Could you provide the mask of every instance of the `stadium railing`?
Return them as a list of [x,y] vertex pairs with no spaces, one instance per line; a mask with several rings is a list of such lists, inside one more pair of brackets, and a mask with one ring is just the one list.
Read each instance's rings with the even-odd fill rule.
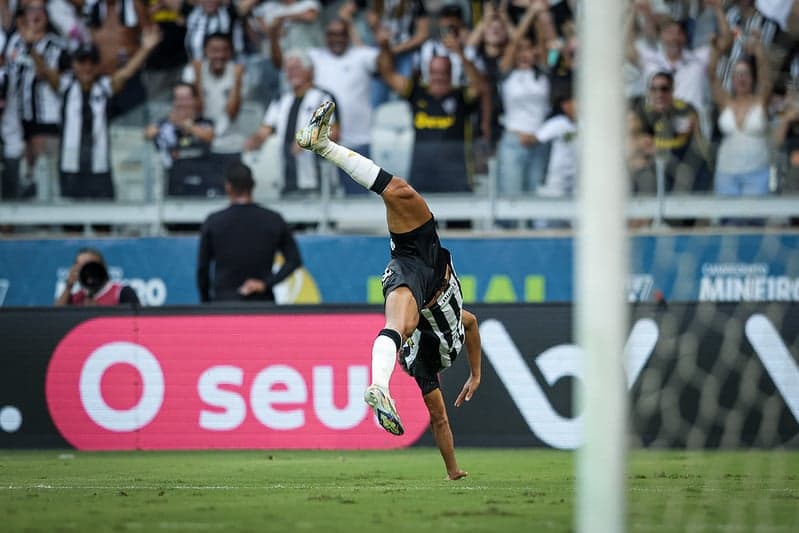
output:
[[[126,202],[58,202],[50,203],[0,202],[0,224],[13,226],[86,225],[99,224],[117,226],[138,226],[141,234],[156,235],[164,233],[166,226],[173,224],[200,224],[208,214],[227,205],[224,199],[158,199],[152,203]],[[667,220],[706,220],[712,224],[720,219],[731,217],[739,219],[767,219],[783,225],[789,219],[799,217],[799,196],[773,196],[758,198],[719,198],[714,196],[676,195],[659,197],[636,197],[631,199],[627,214],[628,219],[646,220],[646,225],[657,227]],[[502,198],[464,194],[431,194],[426,196],[439,222],[472,220],[472,229],[495,230],[497,221],[536,219],[574,220],[575,206],[573,199],[548,199],[533,197]],[[320,196],[306,199],[282,199],[263,202],[279,210],[289,223],[312,225],[322,232],[335,228],[342,230],[349,228],[383,234],[385,215],[383,204],[372,198],[337,198]]]

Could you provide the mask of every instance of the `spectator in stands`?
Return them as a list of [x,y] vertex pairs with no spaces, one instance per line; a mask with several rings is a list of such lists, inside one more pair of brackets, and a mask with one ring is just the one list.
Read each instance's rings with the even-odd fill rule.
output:
[[794,88],[787,94],[787,100],[774,133],[774,141],[775,147],[779,148],[785,159],[780,187],[780,192],[795,194],[799,193],[799,96]]
[[[628,56],[630,61],[639,67],[645,80],[649,80],[655,72],[672,72],[674,79],[674,97],[691,104],[698,114],[700,121],[701,131],[708,137],[710,132],[709,122],[710,114],[710,106],[706,96],[709,92],[707,67],[710,50],[709,45],[692,50],[686,48],[687,36],[683,21],[666,18],[660,24],[657,47],[643,39],[636,41],[634,31],[630,35],[628,45]],[[712,6],[719,26],[716,40],[723,49],[727,47],[731,37],[730,29],[718,0],[706,0],[707,5]],[[643,15],[648,14],[646,10],[639,12]]]
[[[416,66],[424,83],[429,83],[429,66],[432,58],[439,56],[445,56],[449,58],[452,69],[451,77],[453,85],[457,87],[466,86],[468,81],[462,58],[464,56],[482,72],[483,66],[479,61],[474,49],[466,46],[469,39],[469,32],[464,22],[462,9],[459,5],[447,4],[442,7],[437,15],[438,27],[438,37],[430,38],[425,41],[419,49]],[[453,43],[457,43],[457,49],[461,50],[460,54],[453,51]],[[446,40],[450,45],[445,44]]]
[[14,11],[7,0],[0,2],[0,35],[5,36],[5,29],[12,27],[13,23],[14,15],[13,16]]
[[[503,14],[507,19],[511,26],[511,31],[514,31],[521,21],[532,3],[537,3],[537,0],[503,0],[497,3],[497,10]],[[547,4],[547,10],[549,7]]]
[[[395,70],[400,74],[408,78],[412,76],[414,65],[414,57],[419,48],[430,36],[430,25],[428,13],[422,0],[376,0],[371,2],[367,16],[372,32],[376,37],[383,33],[388,32],[390,49],[394,59]],[[371,107],[375,107],[387,101],[389,95],[389,88],[381,79],[374,79],[372,86]]]
[[567,88],[571,83],[575,76],[576,59],[578,51],[578,38],[574,35],[570,35],[559,43],[557,48],[549,48],[547,51],[547,63],[550,69],[549,72],[550,84],[553,89],[559,87],[562,81]]
[[[357,152],[369,156],[372,120],[372,108],[369,104],[371,81],[377,70],[378,47],[352,46],[351,38],[352,22],[337,18],[330,21],[326,27],[325,35],[326,47],[309,49],[308,54],[313,64],[315,84],[325,90],[330,91],[335,98],[340,128],[340,141]],[[339,171],[340,183],[346,194],[366,194],[365,190],[353,182],[345,172]]]
[[148,97],[151,101],[155,99],[168,98],[175,84],[180,81],[183,68],[188,61],[187,50],[185,45],[186,37],[185,17],[181,8],[183,0],[143,0],[148,7],[150,20],[160,28],[162,36],[162,42],[150,56],[143,74],[143,81],[145,85]]
[[61,94],[63,123],[60,139],[60,152],[59,163],[61,196],[72,198],[114,198],[114,193],[111,169],[108,117],[109,99],[118,93],[143,65],[147,57],[160,41],[159,28],[151,26],[142,33],[141,46],[125,65],[110,76],[103,75],[99,72],[101,56],[97,47],[92,44],[80,45],[72,55],[72,72],[61,76],[58,72],[48,67],[43,58],[35,52],[31,52],[39,75]]
[[65,288],[55,301],[56,306],[72,305],[95,306],[110,306],[128,303],[138,305],[139,301],[137,294],[132,288],[115,281],[110,280],[105,260],[99,250],[87,247],[79,250],[66,280]]
[[[0,199],[16,199],[32,191],[33,184],[29,185],[27,191],[22,189],[20,181],[20,164],[24,149],[24,143],[21,123],[18,114],[18,107],[12,104],[13,98],[9,92],[12,88],[9,84],[9,73],[4,54],[0,53],[0,100],[2,104],[0,111],[0,144],[2,160],[2,170],[0,170]],[[0,28],[0,51],[4,50],[9,36],[5,31],[5,26],[11,26],[12,20],[11,14],[6,3],[0,2],[0,13],[2,24]]]
[[644,9],[646,12],[645,16],[647,25],[652,24],[646,31],[649,39],[657,40],[657,29],[663,21],[676,20],[684,21],[684,26],[689,39],[689,48],[695,48],[709,43],[712,36],[718,32],[718,26],[714,10],[719,3],[728,7],[734,0],[722,0],[718,2],[714,0],[633,0],[636,5],[636,9]]
[[655,162],[655,148],[653,132],[644,126],[642,115],[631,105],[627,112],[627,142],[626,157],[627,167],[631,180],[631,193],[638,195],[654,195],[656,191]]
[[[447,55],[433,57],[430,61],[429,84],[405,77],[393,69],[393,61],[388,38],[382,38],[379,60],[380,73],[390,88],[410,102],[415,133],[415,140],[409,181],[418,192],[463,192],[471,190],[472,186],[470,173],[471,115],[476,110],[478,98],[486,91],[484,78],[474,65],[464,57],[463,48],[458,36],[453,32],[445,35],[442,41],[448,50]],[[457,56],[467,74],[468,86],[460,87],[453,86],[450,53]]]
[[[136,53],[140,46],[141,30],[151,25],[145,6],[140,0],[83,0],[82,10],[83,20],[90,33],[90,41],[95,44],[100,54],[99,74],[109,76],[125,66]],[[147,93],[142,81],[140,71],[137,70],[132,77],[112,99],[109,111],[111,117],[124,114],[147,100]]]
[[[732,89],[728,92],[724,88],[721,80],[713,75],[711,85],[715,102],[719,109],[718,126],[722,136],[717,158],[715,180],[715,190],[718,195],[727,196],[764,195],[769,193],[770,158],[769,123],[767,108],[772,88],[771,75],[767,58],[761,41],[753,35],[747,42],[744,50],[747,55],[736,60],[732,73]],[[715,72],[720,49],[715,47],[708,68],[710,72]]]
[[169,115],[145,129],[145,138],[153,140],[161,155],[162,163],[168,174],[168,183],[167,192],[171,195],[206,195],[211,191],[215,191],[214,183],[207,183],[207,179],[214,179],[202,170],[208,170],[210,146],[214,136],[213,123],[199,114],[198,94],[194,85],[181,82],[173,90],[173,105]]
[[547,7],[533,1],[522,19],[503,55],[500,66],[503,77],[499,84],[504,113],[504,130],[497,150],[498,180],[498,194],[503,195],[515,195],[522,192],[533,192],[544,180],[549,145],[536,140],[535,133],[542,125],[550,111],[550,82],[545,70],[542,44],[532,40],[530,33],[534,25],[540,28],[548,23],[546,18],[540,19]]
[[539,196],[554,197],[572,196],[575,187],[578,163],[576,102],[574,98],[571,83],[563,80],[557,88],[553,97],[555,114],[544,122],[536,131],[534,135],[535,139],[538,143],[551,143],[551,152],[548,159],[546,179],[538,190]]
[[[224,189],[231,203],[228,207],[209,216],[202,225],[197,266],[197,282],[201,302],[220,301],[274,301],[273,287],[293,273],[302,263],[299,250],[287,224],[279,213],[264,208],[253,202],[252,193],[255,184],[249,167],[241,163],[236,163],[229,168]],[[272,269],[278,252],[284,256],[284,262],[276,273]],[[213,263],[213,279],[210,277]]]
[[[334,96],[327,91],[314,85],[314,71],[312,62],[307,52],[300,50],[289,50],[283,57],[284,71],[291,89],[283,93],[279,99],[271,103],[267,109],[261,127],[245,142],[245,150],[256,150],[261,148],[265,141],[275,134],[280,140],[281,167],[283,171],[283,195],[302,194],[319,191],[321,182],[321,162],[315,154],[301,149],[296,143],[294,136],[301,125],[306,124],[317,107],[325,100],[335,100]],[[339,128],[335,124],[333,135],[337,137]]]
[[576,9],[576,0],[548,0],[550,17],[552,17],[552,23],[558,35],[567,38],[576,34],[576,30],[574,16]]
[[321,3],[317,0],[269,0],[257,6],[253,11],[253,15],[260,19],[261,23],[266,30],[279,29],[279,42],[282,50],[303,49],[321,45],[322,41],[321,37],[322,33],[319,23],[319,17],[321,10]]
[[486,2],[484,16],[471,33],[468,45],[475,50],[476,57],[483,66],[483,73],[486,79],[487,87],[487,104],[481,104],[480,121],[480,129],[484,139],[488,140],[492,155],[500,137],[502,129],[499,120],[502,109],[502,103],[499,91],[499,84],[501,76],[500,61],[510,40],[511,26],[505,11],[495,8],[493,2]]
[[[0,147],[2,159],[0,166],[0,199],[7,200],[17,199],[19,192],[19,175],[20,157],[23,146],[21,132],[21,127],[13,127],[19,123],[16,119],[16,107],[7,105],[7,68],[0,57],[0,132]],[[6,35],[0,27],[0,51],[5,46]]]
[[204,51],[205,36],[215,33],[223,33],[229,35],[233,44],[234,52],[237,58],[244,52],[244,36],[242,18],[248,15],[257,0],[240,0],[227,3],[220,0],[200,0],[188,14],[186,18],[186,40],[185,44],[189,60],[202,60]]
[[[649,135],[654,141],[656,156],[663,160],[665,192],[676,192],[707,191],[710,187],[710,173],[707,161],[707,146],[699,131],[697,112],[691,104],[674,97],[674,78],[670,72],[658,72],[650,78],[646,99],[635,103],[634,108],[642,129],[641,134]],[[637,186],[639,192],[653,192],[657,190],[656,183],[648,183],[640,180],[647,176],[652,180],[656,180],[655,162],[652,158],[650,171],[639,170]]]
[[725,90],[732,90],[734,73],[738,60],[748,55],[752,39],[758,39],[767,53],[766,60],[768,61],[770,69],[777,70],[786,56],[790,38],[781,30],[778,22],[767,17],[760,12],[756,5],[755,0],[735,0],[729,2],[726,12],[726,20],[732,30],[732,43],[728,48],[725,42],[719,48],[727,53],[726,57],[719,59],[719,66],[716,72],[721,77]]
[[69,57],[64,40],[49,30],[49,21],[44,0],[28,0],[21,4],[22,16],[17,18],[18,29],[10,35],[4,51],[4,58],[9,76],[8,102],[17,108],[25,142],[25,177],[28,182],[36,181],[39,199],[48,200],[54,197],[53,185],[56,180],[56,157],[60,124],[61,107],[58,95],[46,81],[37,77],[36,68],[30,55],[31,51],[38,53],[49,67],[58,71],[66,70],[69,66]]
[[242,86],[244,74],[244,65],[233,63],[232,56],[233,49],[230,36],[223,33],[211,33],[206,38],[204,48],[205,58],[201,61],[195,60],[185,69],[183,81],[193,84],[199,97],[203,116],[214,122],[214,137],[210,151],[215,154],[224,154],[236,159],[240,156],[245,139],[242,133],[238,130],[236,121],[242,104]]

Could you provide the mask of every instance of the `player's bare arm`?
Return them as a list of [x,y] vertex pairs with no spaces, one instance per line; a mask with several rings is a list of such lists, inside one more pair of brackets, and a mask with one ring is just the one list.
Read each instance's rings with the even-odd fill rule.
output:
[[474,314],[464,309],[462,310],[462,317],[466,338],[465,343],[465,347],[470,368],[470,375],[463,387],[454,404],[456,407],[460,407],[464,401],[469,402],[479,386],[481,378],[481,342],[478,322]]

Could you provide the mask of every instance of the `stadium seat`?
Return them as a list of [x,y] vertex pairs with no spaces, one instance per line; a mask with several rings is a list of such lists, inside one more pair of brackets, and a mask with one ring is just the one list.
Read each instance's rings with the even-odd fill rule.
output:
[[279,198],[281,190],[283,186],[280,166],[274,163],[280,158],[280,135],[273,135],[263,144],[260,150],[242,153],[242,161],[251,167],[256,185],[253,193],[254,199],[264,201]]
[[403,101],[391,101],[378,106],[375,110],[373,121],[371,153],[372,159],[379,165],[394,174],[407,178],[409,173],[414,141],[414,131],[412,123],[412,117],[409,105]]
[[152,157],[152,150],[148,150],[148,143],[144,141],[142,127],[112,125],[110,129],[111,145],[111,156],[116,199],[122,202],[142,202],[150,198],[147,189],[153,185],[148,183],[151,179],[152,167],[148,159]]
[[257,130],[263,121],[265,110],[264,106],[259,102],[251,100],[244,100],[242,104],[237,120],[238,131],[242,133],[246,138]]

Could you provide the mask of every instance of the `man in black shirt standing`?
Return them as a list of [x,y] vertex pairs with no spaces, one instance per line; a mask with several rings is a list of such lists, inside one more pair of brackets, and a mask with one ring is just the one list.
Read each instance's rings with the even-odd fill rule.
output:
[[[260,301],[274,301],[273,287],[285,279],[302,264],[298,247],[285,221],[280,215],[253,202],[252,193],[254,182],[250,168],[241,163],[234,163],[228,171],[225,188],[231,203],[226,209],[210,214],[201,228],[197,273],[197,283],[202,302],[247,300]],[[281,252],[285,260],[277,272],[272,273],[272,266],[277,252]],[[213,281],[210,274],[212,262],[214,263]]]

